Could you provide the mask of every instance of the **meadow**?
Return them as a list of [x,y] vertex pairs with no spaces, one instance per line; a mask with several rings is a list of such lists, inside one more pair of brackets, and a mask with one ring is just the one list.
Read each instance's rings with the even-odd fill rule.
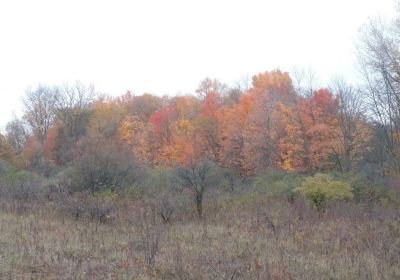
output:
[[[47,188],[33,195],[17,196],[1,200],[0,225],[0,279],[7,279],[400,279],[400,212],[397,204],[381,199],[354,201],[330,201],[324,213],[319,213],[300,196],[283,193],[271,193],[271,186],[278,185],[283,181],[269,181],[265,188],[217,192],[208,192],[204,199],[203,214],[200,219],[190,197],[187,193],[172,202],[156,196],[150,197],[131,193],[117,194],[107,193],[96,195],[81,193],[71,194],[64,190]],[[169,213],[167,221],[162,217]]]

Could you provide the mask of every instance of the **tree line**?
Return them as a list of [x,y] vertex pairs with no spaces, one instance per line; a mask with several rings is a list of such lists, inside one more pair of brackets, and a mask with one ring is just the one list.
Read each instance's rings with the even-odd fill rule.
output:
[[[24,109],[23,118],[16,118],[7,124],[5,132],[1,135],[0,157],[22,168],[48,175],[62,167],[79,166],[87,184],[93,191],[106,186],[117,185],[135,170],[144,167],[192,167],[206,160],[231,171],[240,178],[246,178],[270,170],[280,170],[310,173],[335,170],[345,172],[353,170],[363,170],[372,175],[382,175],[400,171],[400,80],[399,25],[397,21],[387,24],[372,19],[364,28],[359,45],[360,68],[364,78],[360,85],[352,85],[338,78],[328,87],[315,88],[307,75],[292,75],[280,70],[267,71],[253,76],[247,88],[231,87],[215,79],[207,78],[200,83],[194,95],[158,97],[151,94],[136,95],[129,92],[119,97],[112,98],[97,93],[94,87],[77,82],[73,85],[55,86],[41,85],[27,92],[23,100]],[[103,169],[100,178],[93,175],[95,168]],[[107,172],[118,172],[110,177]]]

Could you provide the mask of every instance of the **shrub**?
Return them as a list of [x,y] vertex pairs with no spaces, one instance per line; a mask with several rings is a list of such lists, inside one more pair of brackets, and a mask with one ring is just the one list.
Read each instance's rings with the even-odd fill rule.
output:
[[398,180],[396,176],[384,177],[370,176],[369,174],[361,173],[350,172],[346,173],[338,173],[333,175],[336,180],[345,181],[351,186],[354,200],[359,203],[366,203],[371,205],[377,203],[391,204],[398,205],[400,200],[399,199],[399,192],[395,190],[399,185]]
[[23,170],[19,170],[13,166],[3,161],[0,164],[0,193],[2,198],[9,198],[28,202],[34,199],[38,198],[39,194],[43,191],[42,185],[43,187],[44,182],[43,178],[31,172]]
[[334,200],[349,199],[353,197],[352,189],[348,183],[340,181],[334,181],[331,176],[324,174],[317,173],[312,177],[306,177],[303,182],[301,186],[295,189],[296,191],[300,193],[310,202],[314,205],[319,213],[324,212],[326,208],[326,204],[328,200]]
[[88,190],[92,193],[100,191],[109,190],[116,191],[136,183],[143,175],[142,168],[133,158],[129,148],[121,143],[115,143],[111,141],[94,139],[89,139],[82,143],[79,157],[75,160],[71,176],[73,180],[71,184],[72,189],[76,191],[84,191]]
[[[186,211],[187,205],[182,201],[183,195],[181,190],[176,185],[177,179],[172,171],[163,167],[159,167],[154,169],[149,170],[141,192],[145,200],[152,208],[155,213],[156,213],[163,223],[167,223],[171,222],[178,212]],[[139,191],[141,189],[135,188]]]
[[94,195],[90,195],[86,193],[81,193],[68,196],[63,198],[63,200],[58,201],[57,212],[63,216],[68,216],[76,220],[80,220],[80,219],[88,221],[93,222],[105,223],[110,220],[110,214],[114,211],[114,207],[113,198],[106,194]]
[[267,172],[259,175],[255,177],[251,185],[253,190],[254,191],[265,194],[269,196],[273,196],[282,194],[291,195],[296,187],[300,184],[302,179],[300,175],[296,173],[288,173],[277,171],[273,172]]
[[232,193],[241,189],[244,185],[244,184],[243,180],[236,175],[232,170],[228,169],[222,169],[221,167],[220,171],[221,175],[220,187],[221,191]]

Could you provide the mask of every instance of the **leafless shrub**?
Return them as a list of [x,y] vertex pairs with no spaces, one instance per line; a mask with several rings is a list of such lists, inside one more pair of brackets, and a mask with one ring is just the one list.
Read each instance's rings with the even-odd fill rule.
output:
[[70,217],[76,220],[91,221],[101,223],[106,223],[110,220],[112,211],[114,207],[108,202],[103,200],[97,199],[92,198],[86,195],[77,195],[75,196],[67,197],[62,200],[59,200],[58,203],[62,202],[62,204],[58,206],[58,213],[64,216]]
[[163,197],[159,203],[160,204],[155,205],[155,210],[161,219],[163,223],[167,223],[166,224],[171,222],[172,214],[174,213],[174,209],[175,207],[170,200],[166,197]]
[[156,261],[157,255],[160,250],[160,244],[162,236],[164,232],[164,226],[155,224],[155,220],[152,211],[148,209],[143,209],[145,210],[142,214],[142,222],[140,226],[139,238],[130,241],[130,247],[131,251],[139,251],[142,255],[145,263],[144,264],[147,272],[151,274],[153,273],[156,265]]

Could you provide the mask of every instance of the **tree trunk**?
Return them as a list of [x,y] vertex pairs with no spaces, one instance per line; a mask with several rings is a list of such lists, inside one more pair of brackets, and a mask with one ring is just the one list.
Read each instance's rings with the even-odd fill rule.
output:
[[197,193],[196,196],[196,205],[197,211],[199,218],[202,218],[202,211],[203,213],[202,204],[203,197],[202,193]]

